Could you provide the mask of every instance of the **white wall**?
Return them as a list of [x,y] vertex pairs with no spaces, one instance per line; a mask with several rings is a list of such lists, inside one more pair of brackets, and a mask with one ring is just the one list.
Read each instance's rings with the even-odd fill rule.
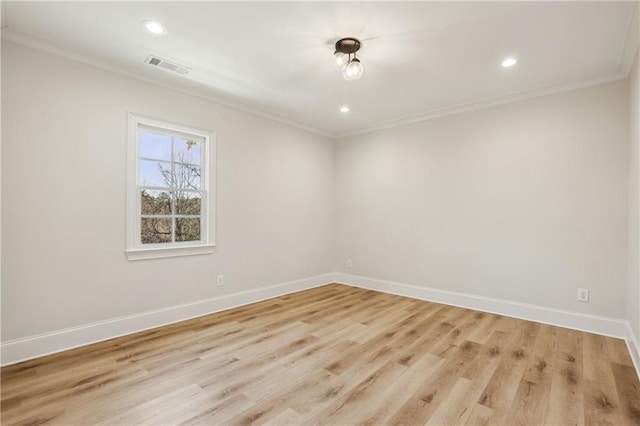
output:
[[640,52],[637,53],[634,66],[629,77],[629,100],[630,122],[629,189],[629,278],[627,299],[628,303],[627,309],[629,321],[638,341],[640,342],[640,175],[639,171],[640,153]]
[[[2,332],[3,341],[97,321],[326,273],[331,270],[333,143],[327,138],[167,89],[9,43],[2,42],[2,137],[3,141],[2,174]],[[132,262],[125,261],[126,138],[127,110],[217,132],[218,154],[217,185],[217,252],[210,255]],[[225,287],[215,288],[216,274],[225,274]]]
[[[335,269],[345,273],[415,285],[621,318],[626,312],[627,255],[628,121],[626,80],[603,85],[379,131],[339,140],[336,150]],[[577,288],[590,289],[591,303],[576,302]],[[353,269],[346,268],[346,259],[353,259]]]

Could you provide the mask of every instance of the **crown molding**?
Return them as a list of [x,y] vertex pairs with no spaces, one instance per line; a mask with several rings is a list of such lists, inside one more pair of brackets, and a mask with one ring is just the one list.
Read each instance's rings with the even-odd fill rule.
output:
[[337,135],[335,139],[341,139],[376,131],[429,120],[472,111],[516,102],[560,93],[602,84],[626,78],[628,76],[621,71],[615,71],[605,75],[578,81],[564,82],[542,86],[532,89],[499,96],[475,100],[439,109],[432,110],[417,114],[378,123],[353,132],[349,132]]
[[628,76],[633,66],[640,42],[640,3],[636,2],[634,6],[634,10],[630,17],[628,25],[627,36],[619,58],[619,65],[618,69],[626,76]]
[[151,84],[230,108],[258,116],[329,138],[335,138],[336,134],[319,129],[276,112],[230,100],[210,93],[204,90],[200,90],[169,82],[147,75],[134,68],[123,65],[106,65],[104,60],[90,55],[75,52],[71,49],[50,42],[12,29],[8,27],[2,30],[1,38],[12,43],[42,51],[57,56],[73,60],[84,64]]

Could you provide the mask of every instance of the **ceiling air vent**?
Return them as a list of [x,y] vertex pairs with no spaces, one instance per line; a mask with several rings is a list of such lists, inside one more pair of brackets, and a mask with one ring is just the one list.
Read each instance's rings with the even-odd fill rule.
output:
[[191,69],[190,68],[158,57],[151,54],[145,61],[145,63],[176,73],[184,75],[188,73]]

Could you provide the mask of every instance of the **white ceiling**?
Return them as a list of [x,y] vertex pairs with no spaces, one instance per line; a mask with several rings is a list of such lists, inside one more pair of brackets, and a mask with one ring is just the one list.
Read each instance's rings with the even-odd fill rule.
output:
[[[110,68],[169,84],[298,123],[327,134],[338,136],[463,108],[492,99],[544,89],[623,77],[622,63],[635,2],[427,2],[393,3],[224,2],[56,3],[5,2],[3,38],[42,47]],[[361,80],[346,82],[331,61],[335,40],[348,36],[360,38],[364,44],[358,56],[366,69]],[[186,65],[194,70],[185,78],[142,63],[150,53]],[[154,19],[169,29],[165,37],[152,36],[143,29],[140,21]],[[502,69],[500,61],[510,55],[519,57],[519,63],[511,69]],[[341,105],[349,105],[351,113],[338,112]]]

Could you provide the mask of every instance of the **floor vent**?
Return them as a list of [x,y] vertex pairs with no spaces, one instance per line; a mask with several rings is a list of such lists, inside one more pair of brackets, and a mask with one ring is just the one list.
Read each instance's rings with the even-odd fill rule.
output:
[[151,65],[159,67],[172,72],[184,75],[188,73],[191,69],[190,68],[158,57],[153,55],[149,55],[145,62]]

